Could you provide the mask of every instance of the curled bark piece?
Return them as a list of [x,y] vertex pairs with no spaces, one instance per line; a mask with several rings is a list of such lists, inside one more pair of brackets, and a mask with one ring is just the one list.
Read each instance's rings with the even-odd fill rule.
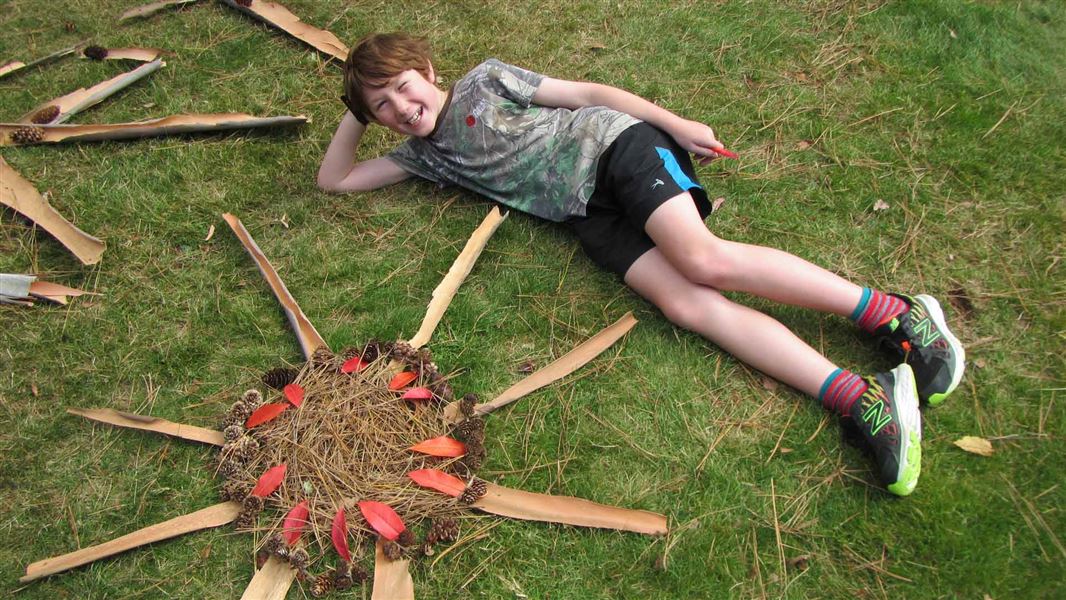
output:
[[567,524],[577,526],[613,529],[652,535],[665,535],[668,531],[667,518],[663,515],[641,510],[635,510],[600,504],[575,497],[546,495],[518,490],[488,483],[486,494],[471,505],[475,508],[496,515],[519,519]]
[[12,73],[29,67],[42,65],[52,61],[72,54],[80,49],[84,42],[79,42],[78,44],[65,48],[43,57],[32,61],[28,63],[24,63],[20,61],[12,61],[0,67],[0,78],[8,75]]
[[164,61],[156,59],[132,70],[97,84],[89,88],[82,88],[58,98],[43,103],[21,117],[17,122],[24,123],[30,123],[35,115],[49,106],[58,106],[60,114],[49,122],[55,124],[62,123],[75,114],[96,104],[165,66]]
[[29,565],[24,576],[18,580],[22,583],[31,581],[95,561],[136,547],[199,530],[223,525],[232,522],[240,512],[241,504],[232,501],[222,503],[160,523],[150,526],[107,542],[63,555],[42,560]]
[[215,430],[172,422],[164,419],[108,409],[89,409],[69,408],[66,412],[92,420],[120,427],[156,432],[186,440],[210,444],[221,447],[226,443],[222,432]]
[[200,0],[163,0],[127,10],[119,17],[118,21],[121,22],[132,19],[148,17],[170,7],[179,7],[199,1]]
[[349,49],[333,33],[305,24],[285,7],[277,3],[254,0],[242,3],[231,0],[221,0],[226,4],[265,23],[283,31],[323,53],[342,61],[346,60]]
[[129,47],[127,48],[106,48],[106,55],[102,57],[102,60],[131,60],[148,63],[155,60],[162,54],[162,50],[151,48]]
[[242,600],[284,600],[297,574],[296,570],[292,568],[288,562],[272,555],[261,568],[256,572],[242,596]]
[[63,305],[67,304],[68,297],[78,297],[84,295],[99,295],[99,294],[65,286],[50,282],[37,280],[30,284],[29,293],[32,297],[48,300]]
[[[589,362],[625,335],[637,322],[632,313],[628,312],[615,322],[553,362],[539,369],[503,392],[491,401],[475,405],[474,412],[478,415],[484,415],[523,397],[528,394],[568,375]],[[451,403],[445,407],[445,418],[455,424],[462,419],[459,401]]]
[[[185,114],[145,121],[116,124],[70,125],[39,125],[42,133],[41,138],[33,143],[79,142],[130,139],[201,132],[215,132],[231,130],[284,126],[307,123],[308,119],[304,116],[257,117],[239,113],[219,113],[215,114]],[[14,123],[0,123],[0,147],[14,145],[18,143],[10,137],[26,125]]]
[[501,213],[499,207],[494,207],[474,232],[442,281],[433,292],[431,301],[419,330],[408,343],[414,348],[419,348],[427,343],[459,287],[471,270],[490,238],[506,217],[508,213]]
[[310,360],[315,350],[320,347],[329,348],[327,344],[307,318],[287,289],[284,283],[239,219],[232,214],[226,213],[221,216],[229,225],[254,261],[281,305],[296,335],[306,359]]
[[20,61],[11,61],[13,62],[6,63],[0,67],[0,78],[25,67],[27,65]]
[[391,560],[385,557],[383,550],[383,541],[380,537],[376,542],[375,553],[375,563],[373,588],[371,600],[414,600],[414,590],[413,581],[409,571],[409,561],[405,559],[399,560]]
[[74,254],[84,264],[89,265],[98,263],[106,246],[101,240],[86,233],[72,224],[56,211],[31,183],[23,178],[0,157],[0,202],[27,217],[58,240]]

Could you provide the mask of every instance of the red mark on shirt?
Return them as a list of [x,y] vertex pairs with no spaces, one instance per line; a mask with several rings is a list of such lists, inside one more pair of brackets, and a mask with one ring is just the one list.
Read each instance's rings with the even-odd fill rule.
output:
[[476,124],[476,120],[474,116],[472,115],[468,115],[465,120],[466,124],[468,127],[472,127]]

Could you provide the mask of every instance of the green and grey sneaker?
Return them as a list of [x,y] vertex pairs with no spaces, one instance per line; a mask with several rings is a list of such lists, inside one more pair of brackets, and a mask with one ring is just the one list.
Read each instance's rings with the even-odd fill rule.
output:
[[890,493],[900,496],[910,495],[916,485],[921,471],[921,421],[914,373],[906,363],[887,373],[880,373],[865,379],[869,387],[851,409],[849,418],[860,431],[873,453],[878,469],[878,476]]
[[893,294],[907,303],[910,309],[878,328],[875,332],[886,345],[902,355],[904,362],[912,368],[917,384],[919,398],[934,406],[939,404],[955,390],[961,380],[965,367],[965,350],[959,341],[948,329],[943,311],[936,299],[928,295],[909,296]]

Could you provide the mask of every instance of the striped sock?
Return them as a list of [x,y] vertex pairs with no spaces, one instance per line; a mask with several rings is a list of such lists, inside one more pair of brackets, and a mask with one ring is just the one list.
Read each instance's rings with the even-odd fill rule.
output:
[[909,307],[907,303],[898,297],[889,295],[879,291],[864,287],[862,296],[851,316],[852,321],[863,330],[872,334],[879,326],[906,311]]
[[867,382],[854,373],[838,368],[827,377],[820,390],[819,397],[823,407],[837,414],[848,417],[851,409],[855,402],[868,388]]

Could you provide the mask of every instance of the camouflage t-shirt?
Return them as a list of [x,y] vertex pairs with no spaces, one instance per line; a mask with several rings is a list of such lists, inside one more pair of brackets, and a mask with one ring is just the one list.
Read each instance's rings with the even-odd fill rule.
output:
[[554,221],[585,215],[587,203],[594,189],[597,164],[602,153],[624,130],[639,121],[629,115],[601,106],[573,110],[532,105],[532,99],[544,76],[490,58],[455,83],[433,133],[425,138],[410,138],[387,156],[409,172],[442,185],[454,184],[478,193],[512,208]]

